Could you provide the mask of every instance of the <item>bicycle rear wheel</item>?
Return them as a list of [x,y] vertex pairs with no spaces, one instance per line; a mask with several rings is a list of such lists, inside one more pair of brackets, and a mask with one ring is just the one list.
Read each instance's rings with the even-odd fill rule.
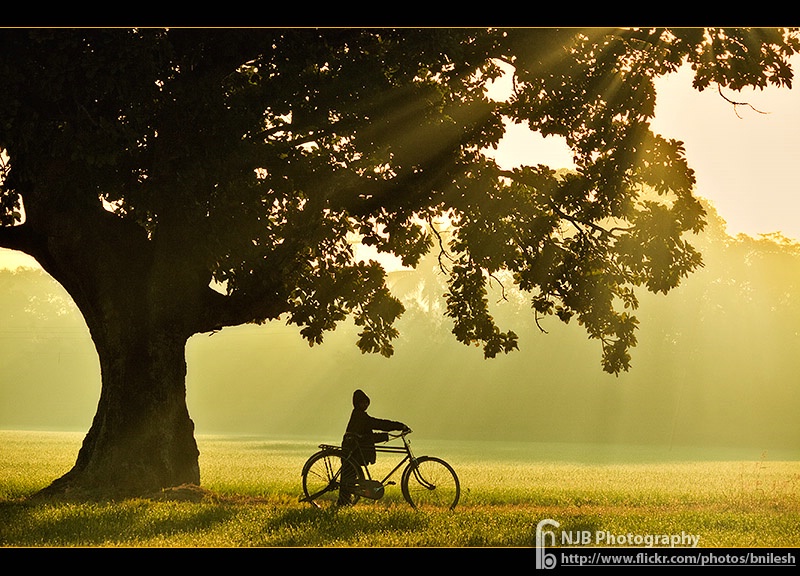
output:
[[306,500],[320,507],[328,507],[338,504],[355,504],[360,498],[346,487],[364,478],[362,468],[343,456],[341,451],[322,450],[312,455],[304,465],[302,473],[302,489]]
[[460,497],[460,482],[453,468],[446,461],[435,457],[423,456],[418,458],[405,469],[401,481],[401,487],[404,498],[414,509],[454,509],[458,502]]

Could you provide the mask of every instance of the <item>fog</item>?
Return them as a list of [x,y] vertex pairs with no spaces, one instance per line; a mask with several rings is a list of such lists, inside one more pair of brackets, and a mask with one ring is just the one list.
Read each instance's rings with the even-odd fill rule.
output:
[[[599,342],[589,340],[579,326],[545,318],[540,332],[523,297],[513,293],[496,305],[495,315],[503,329],[514,329],[520,336],[520,351],[488,361],[480,349],[457,344],[441,311],[444,284],[434,259],[425,260],[419,270],[392,272],[389,281],[408,309],[399,326],[401,333],[393,358],[364,355],[356,348],[356,328],[345,324],[327,336],[325,344],[311,348],[300,338],[298,329],[276,322],[263,326],[244,326],[192,337],[187,347],[187,402],[198,433],[310,437],[337,442],[350,415],[352,390],[361,387],[372,399],[370,414],[406,422],[420,439],[484,440],[654,446],[667,450],[683,448],[735,448],[776,457],[799,455],[800,371],[800,246],[775,238],[727,237],[713,216],[708,231],[694,241],[704,253],[706,266],[666,296],[641,293],[639,343],[632,351],[632,370],[615,377],[601,371]],[[96,354],[83,321],[61,288],[39,270],[0,271],[0,429],[88,430],[99,397],[100,377]]]

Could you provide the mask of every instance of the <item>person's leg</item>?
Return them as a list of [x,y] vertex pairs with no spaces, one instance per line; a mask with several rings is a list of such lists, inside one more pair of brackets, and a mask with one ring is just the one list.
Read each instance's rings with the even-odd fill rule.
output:
[[356,479],[355,471],[346,459],[341,462],[343,467],[340,479],[339,492],[337,503],[339,505],[350,505],[352,502],[352,487]]

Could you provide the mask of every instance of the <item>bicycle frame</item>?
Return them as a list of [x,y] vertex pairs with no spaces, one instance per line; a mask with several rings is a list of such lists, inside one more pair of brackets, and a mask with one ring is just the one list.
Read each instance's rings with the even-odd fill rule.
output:
[[[380,482],[381,487],[393,484],[395,483],[388,481],[393,475],[405,465],[411,464],[416,460],[410,447],[410,443],[406,438],[406,433],[401,434],[390,437],[390,440],[401,438],[403,442],[403,446],[386,446],[376,445],[374,451],[384,453],[404,454],[404,456]],[[338,480],[342,470],[339,470],[332,478],[331,484],[317,493],[311,495],[305,498],[301,498],[301,501],[306,501],[314,503],[314,499],[333,489],[338,489]],[[322,444],[318,447],[323,450],[344,452],[340,445]],[[365,475],[365,480],[373,481],[368,463],[360,466]],[[350,452],[343,457],[349,458],[351,454]]]
[[[375,445],[375,452],[385,453],[406,454],[401,460],[380,482],[384,486],[388,485],[387,482],[401,467],[408,463],[413,463],[415,458],[411,450],[409,441],[406,438],[405,434],[400,434],[390,439],[401,438],[403,442],[403,446],[385,446]],[[369,469],[369,465],[365,465],[361,467],[365,470],[367,480],[373,480]]]

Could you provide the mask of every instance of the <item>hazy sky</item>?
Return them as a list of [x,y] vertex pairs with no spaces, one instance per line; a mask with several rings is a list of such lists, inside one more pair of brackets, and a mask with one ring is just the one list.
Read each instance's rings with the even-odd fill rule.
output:
[[[752,236],[778,231],[795,240],[800,240],[800,197],[798,193],[800,164],[800,87],[789,90],[770,89],[743,93],[726,93],[733,100],[750,102],[763,114],[743,106],[734,109],[713,90],[698,92],[692,88],[690,69],[659,80],[659,101],[653,126],[655,131],[684,142],[690,164],[696,170],[698,195],[711,200],[727,223],[729,234],[745,233]],[[558,141],[541,139],[518,127],[513,129],[499,152],[508,164],[522,162],[534,146],[536,162],[550,163],[555,167],[570,165],[571,161],[566,149]],[[0,266],[35,265],[34,261],[22,254],[0,249]],[[800,57],[793,60],[795,72],[800,77]]]

